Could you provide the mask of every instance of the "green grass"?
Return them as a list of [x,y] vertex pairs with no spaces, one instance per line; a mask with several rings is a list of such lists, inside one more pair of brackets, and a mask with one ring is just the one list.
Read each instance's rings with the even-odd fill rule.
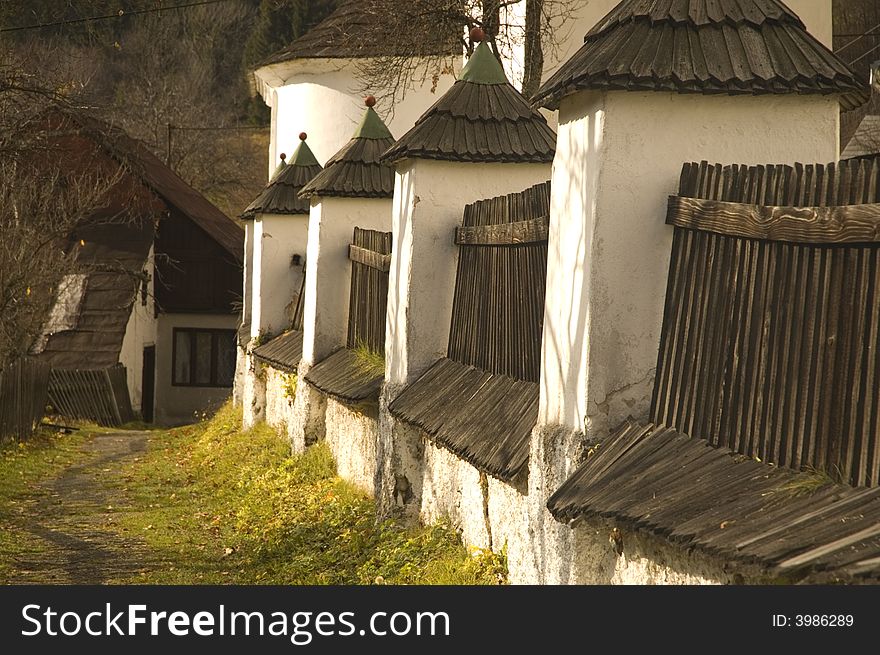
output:
[[16,525],[16,520],[26,509],[25,502],[43,493],[39,485],[44,480],[58,474],[64,469],[88,458],[82,451],[82,445],[89,439],[86,433],[76,433],[65,435],[45,428],[24,443],[8,442],[0,443],[0,580],[4,579],[15,557],[41,547],[39,540]]
[[150,451],[138,461],[128,464],[118,480],[132,504],[116,513],[117,529],[145,540],[166,564],[136,581],[148,583],[385,584],[497,584],[506,580],[504,556],[466,550],[453,530],[443,525],[407,530],[390,521],[377,522],[371,499],[336,476],[334,460],[325,444],[314,446],[300,456],[290,456],[287,442],[265,425],[242,433],[240,413],[227,405],[211,420],[198,425],[150,435]]
[[364,343],[359,343],[354,349],[355,359],[356,365],[364,372],[373,376],[385,375],[385,364],[384,353],[372,349]]
[[796,497],[812,495],[821,489],[827,486],[835,483],[835,479],[826,472],[808,466],[804,471],[779,487],[776,491],[787,496]]

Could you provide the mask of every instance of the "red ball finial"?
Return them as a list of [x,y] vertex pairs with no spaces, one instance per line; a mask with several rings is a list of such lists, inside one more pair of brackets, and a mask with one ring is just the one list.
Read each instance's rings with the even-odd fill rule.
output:
[[287,156],[285,153],[281,153],[279,156],[282,162],[284,162],[285,161]]
[[483,29],[479,27],[473,27],[470,32],[470,38],[472,42],[482,42],[485,38],[485,33]]
[[306,141],[306,140],[308,137],[307,133],[305,132],[301,132],[299,135],[299,139],[302,141]]
[[370,108],[374,107],[376,103],[376,98],[372,95],[370,95],[365,98],[364,102],[367,107]]

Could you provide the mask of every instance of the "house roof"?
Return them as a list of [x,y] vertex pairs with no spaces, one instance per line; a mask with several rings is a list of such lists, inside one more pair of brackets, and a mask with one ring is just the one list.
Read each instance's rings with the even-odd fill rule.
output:
[[241,216],[242,219],[253,219],[259,214],[309,214],[310,204],[308,198],[300,198],[298,194],[305,185],[321,172],[322,168],[306,142],[306,133],[300,135],[301,142],[290,161],[286,162],[283,154],[281,162],[269,183],[260,194],[244,211]]
[[[261,67],[296,59],[352,59],[411,54],[404,41],[397,43],[390,39],[388,31],[376,25],[382,18],[368,0],[343,0],[339,7],[324,20],[306,33],[262,62]],[[451,54],[461,47],[452,35],[444,41],[437,33],[435,43],[419,44],[422,56],[431,54],[442,55]],[[377,38],[378,31],[385,38]]]
[[302,188],[300,198],[308,198],[314,195],[333,197],[393,198],[394,186],[394,169],[389,163],[380,161],[382,153],[394,144],[394,138],[371,104],[367,109],[361,122],[351,140],[328,161],[324,169]]
[[662,426],[627,424],[601,445],[551,497],[547,506],[555,518],[564,522],[583,517],[611,518],[625,529],[645,531],[685,549],[694,549],[759,575],[805,577],[810,581],[844,580],[863,577],[880,579],[880,489],[859,489],[818,479],[807,473],[773,467]]
[[176,209],[205,232],[238,262],[243,260],[244,233],[241,227],[207,199],[183,180],[169,167],[157,157],[142,143],[126,134],[123,130],[79,113],[65,112],[63,116],[80,126],[84,134],[96,142],[142,181],[168,204]]
[[544,83],[533,100],[541,106],[555,109],[566,95],[585,89],[606,89],[713,94],[840,94],[843,109],[852,109],[867,101],[867,85],[858,79],[851,69],[809,33],[800,19],[779,0],[624,0],[589,32],[581,49]]
[[72,313],[64,325],[53,325],[50,319],[44,328],[44,333],[31,352],[55,368],[66,368],[96,370],[111,367],[118,362],[128,322],[141,280],[141,276],[154,236],[153,224],[147,220],[137,223],[99,226],[77,231],[76,239],[82,239],[82,246],[77,245],[76,263],[88,270],[78,296],[70,308]]
[[551,163],[555,152],[556,136],[542,115],[530,107],[527,101],[507,80],[500,64],[486,43],[480,43],[453,87],[419,118],[414,127],[388,150],[382,158],[392,162],[407,158],[415,158],[468,162]]

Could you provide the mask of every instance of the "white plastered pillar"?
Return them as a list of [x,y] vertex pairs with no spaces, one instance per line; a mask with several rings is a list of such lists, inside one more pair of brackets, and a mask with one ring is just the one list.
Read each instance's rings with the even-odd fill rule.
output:
[[305,257],[308,232],[308,215],[288,215],[264,214],[249,222],[252,226],[251,266],[250,287],[250,341],[248,345],[243,380],[242,402],[243,408],[243,424],[246,430],[265,418],[265,375],[262,364],[253,357],[252,350],[270,337],[275,336],[290,328],[292,314],[302,283],[302,268],[294,263],[294,255]]
[[529,492],[534,524],[535,582],[556,583],[572,582],[570,529],[554,522],[545,508],[546,500],[575,469],[586,445],[600,441],[627,419],[647,420],[657,358],[673,229],[665,224],[667,197],[677,192],[682,163],[693,161],[751,164],[833,161],[838,153],[838,105],[836,97],[787,95],[730,97],[653,93],[585,91],[565,98],[560,106],[557,150],[553,170],[547,285],[542,352],[541,395],[538,426],[532,440]]
[[[306,280],[303,317],[303,355],[298,371],[301,380],[311,367],[346,345],[351,277],[349,249],[355,227],[385,231],[389,229],[391,213],[391,199],[321,197],[317,196],[312,199],[309,219]],[[294,417],[289,430],[294,451],[304,450],[306,446],[323,438],[325,425],[326,397],[305,382],[298,384],[294,405]]]
[[418,432],[393,418],[386,407],[406,385],[413,382],[431,365],[446,354],[459,250],[454,241],[454,229],[461,224],[465,205],[479,200],[521,191],[549,179],[550,167],[545,164],[472,163],[411,159],[397,164],[392,215],[393,249],[390,267],[385,349],[386,378],[380,402],[380,434],[377,488],[379,508],[384,515],[399,512],[415,519],[420,501],[421,478],[421,444]]

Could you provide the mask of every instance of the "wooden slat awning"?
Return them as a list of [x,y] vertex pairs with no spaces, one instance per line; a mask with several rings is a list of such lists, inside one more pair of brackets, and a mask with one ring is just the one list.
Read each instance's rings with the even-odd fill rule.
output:
[[692,548],[741,567],[751,567],[770,576],[791,576],[812,581],[846,580],[858,577],[880,579],[880,489],[859,489],[819,480],[808,474],[769,466],[663,426],[627,423],[589,458],[550,499],[547,506],[556,519],[566,522],[581,517],[611,518],[627,529],[642,530],[686,548]]
[[362,362],[355,351],[344,348],[337,351],[329,357],[312,367],[305,376],[305,381],[327,394],[349,404],[377,400],[384,380],[384,372],[379,373]]
[[255,358],[279,370],[289,373],[295,373],[302,357],[303,333],[298,330],[291,330],[254,349],[253,354]]
[[392,415],[425,431],[431,440],[451,451],[477,468],[506,482],[511,482],[527,469],[530,436],[537,419],[539,392],[538,384],[492,373],[447,359],[441,359],[416,381],[405,389],[388,407]]

